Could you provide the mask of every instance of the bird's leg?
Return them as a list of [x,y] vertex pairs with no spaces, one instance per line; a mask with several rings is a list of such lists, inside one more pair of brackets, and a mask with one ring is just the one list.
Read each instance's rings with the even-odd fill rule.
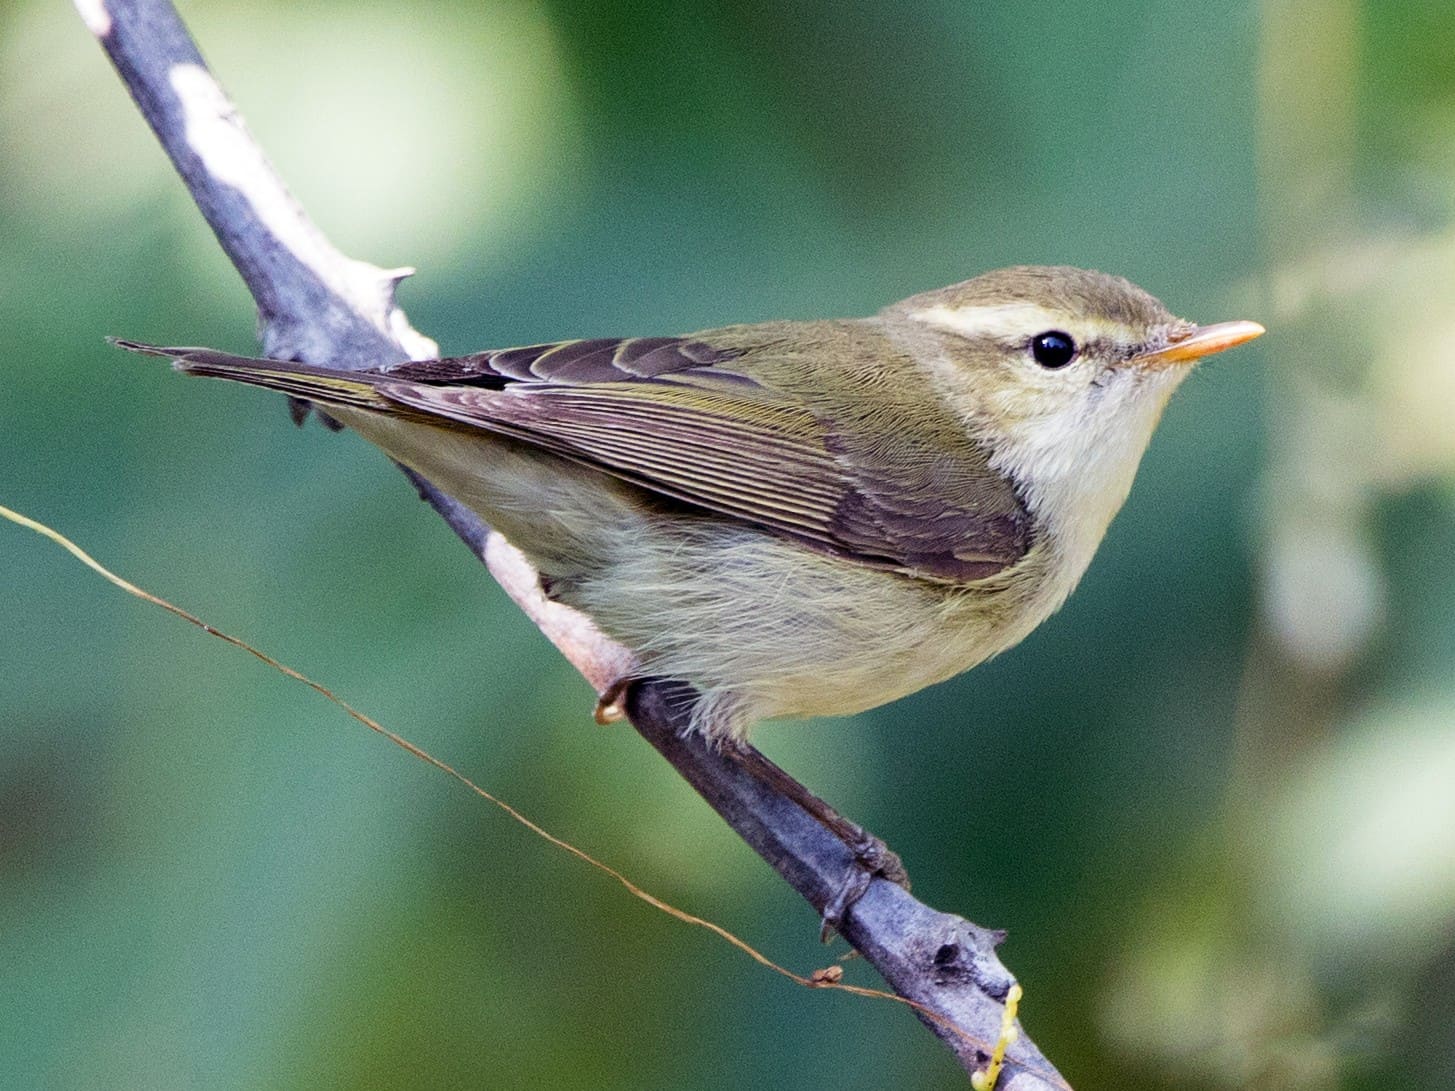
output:
[[838,927],[845,913],[867,890],[873,878],[879,876],[908,890],[910,886],[909,878],[900,858],[880,839],[844,816],[755,748],[745,743],[726,743],[721,751],[771,789],[797,804],[850,849],[858,866],[830,898],[822,910],[821,937],[825,943]]
[[[908,890],[909,878],[898,856],[876,837],[842,815],[756,749],[727,732],[702,732],[689,728],[693,703],[701,696],[682,682],[628,675],[603,688],[597,706],[597,722],[610,722],[625,712],[641,734],[687,778],[710,805],[813,904],[818,905],[820,887],[797,870],[780,868],[770,844],[772,832],[784,830],[771,819],[763,830],[756,823],[742,823],[744,813],[758,814],[743,798],[744,777],[729,771],[734,767],[779,799],[792,804],[851,851],[853,864],[822,906],[822,937],[826,940],[840,925],[849,908],[863,895],[877,875]],[[728,760],[732,765],[705,760],[703,750]],[[645,699],[655,711],[639,718],[640,702]],[[684,754],[699,757],[683,761]]]

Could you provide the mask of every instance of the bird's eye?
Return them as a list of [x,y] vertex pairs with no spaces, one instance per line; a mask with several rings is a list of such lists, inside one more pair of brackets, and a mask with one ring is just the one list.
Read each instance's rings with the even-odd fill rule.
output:
[[1037,335],[1029,342],[1033,357],[1038,364],[1048,369],[1058,369],[1070,364],[1077,354],[1078,350],[1075,340],[1068,333],[1052,330]]

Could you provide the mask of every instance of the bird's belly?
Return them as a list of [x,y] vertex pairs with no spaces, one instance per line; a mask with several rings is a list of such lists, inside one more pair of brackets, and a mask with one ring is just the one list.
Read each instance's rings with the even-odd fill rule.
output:
[[953,589],[854,564],[743,525],[706,519],[675,521],[617,554],[611,569],[572,588],[567,597],[639,656],[648,672],[688,680],[707,695],[697,726],[710,732],[740,734],[760,718],[848,715],[886,703],[962,672],[1016,642],[1033,626],[1014,605],[1022,596],[1023,584],[1012,578],[983,589]]
[[363,411],[340,411],[345,422],[475,510],[517,546],[552,583],[553,595],[587,613],[605,632],[634,652],[646,674],[687,680],[703,693],[694,726],[714,734],[742,735],[760,718],[848,715],[886,703],[962,672],[1020,640],[1060,602],[1037,602],[1040,587],[1050,585],[1037,549],[1009,573],[959,589],[908,578],[831,556],[740,521],[661,508],[645,494],[612,478],[508,441],[443,430],[401,429],[392,419]]

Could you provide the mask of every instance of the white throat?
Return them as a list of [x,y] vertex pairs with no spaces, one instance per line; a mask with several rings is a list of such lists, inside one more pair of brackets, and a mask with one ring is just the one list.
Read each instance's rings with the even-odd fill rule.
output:
[[1148,373],[1128,371],[1112,376],[1091,403],[1079,400],[1040,418],[1033,428],[1018,428],[1013,436],[1000,436],[991,464],[997,469],[1010,474],[1020,485],[1026,502],[1054,552],[1053,595],[1058,606],[1084,573],[1110,522],[1126,499],[1143,453],[1170,396],[1187,373],[1187,368],[1170,368]]

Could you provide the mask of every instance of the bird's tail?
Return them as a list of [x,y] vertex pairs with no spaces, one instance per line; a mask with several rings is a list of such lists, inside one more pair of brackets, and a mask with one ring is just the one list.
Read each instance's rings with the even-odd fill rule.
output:
[[358,373],[278,360],[248,358],[204,348],[182,347],[159,347],[113,337],[110,343],[133,352],[171,359],[175,369],[184,373],[226,379],[285,392],[293,397],[313,402],[387,411],[398,408],[375,389],[374,383],[383,377],[376,373]]

